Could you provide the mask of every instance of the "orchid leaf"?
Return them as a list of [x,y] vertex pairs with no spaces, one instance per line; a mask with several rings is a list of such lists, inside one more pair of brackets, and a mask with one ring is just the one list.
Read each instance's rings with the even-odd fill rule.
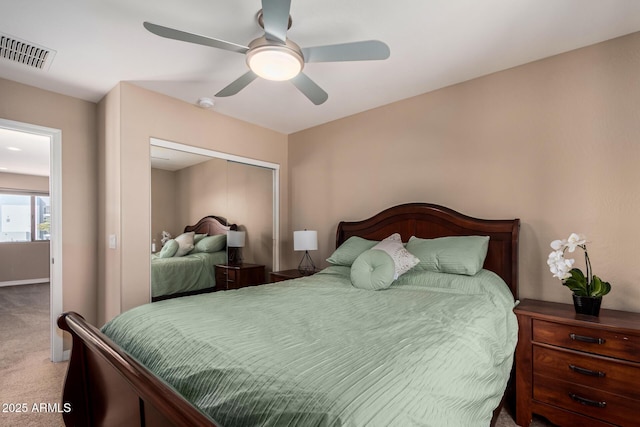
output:
[[595,297],[600,296],[606,295],[611,289],[611,285],[607,282],[602,281],[600,278],[594,275],[593,277],[590,295]]
[[571,274],[571,277],[583,284],[586,289],[587,280],[585,276],[582,271],[578,268],[572,268],[569,273]]
[[588,296],[587,289],[587,284],[586,279],[584,275],[581,270],[577,268],[573,268],[568,272],[572,275],[566,279],[562,284],[566,286],[576,295],[583,296]]

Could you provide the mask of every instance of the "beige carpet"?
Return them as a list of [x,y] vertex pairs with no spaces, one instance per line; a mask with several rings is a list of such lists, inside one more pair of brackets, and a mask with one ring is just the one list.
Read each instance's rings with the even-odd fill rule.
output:
[[0,405],[0,425],[14,427],[57,427],[63,425],[61,414],[57,412],[60,402],[63,379],[66,372],[67,363],[50,363],[49,336],[49,283],[6,287],[0,287]]
[[[21,408],[26,406],[26,412],[0,412],[0,426],[21,427],[56,427],[63,426],[61,414],[55,411],[54,404],[60,405],[62,386],[68,363],[51,363],[49,357],[49,284],[39,284],[8,287],[0,287],[0,336],[2,340],[0,348],[0,404],[18,404]],[[517,427],[508,411],[502,410],[496,427]],[[551,425],[542,420],[534,419],[531,427],[547,427]]]

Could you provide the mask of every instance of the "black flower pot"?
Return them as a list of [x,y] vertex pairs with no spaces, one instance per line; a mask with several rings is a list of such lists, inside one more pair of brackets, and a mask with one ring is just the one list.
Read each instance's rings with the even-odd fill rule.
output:
[[602,296],[598,297],[584,296],[580,296],[573,294],[574,307],[577,314],[581,314],[595,316],[599,315],[600,308],[602,300]]

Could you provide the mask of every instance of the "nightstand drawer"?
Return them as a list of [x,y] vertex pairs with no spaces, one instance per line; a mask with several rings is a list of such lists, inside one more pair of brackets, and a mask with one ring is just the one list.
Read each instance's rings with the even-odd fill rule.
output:
[[216,283],[226,283],[227,279],[227,270],[223,269],[216,269],[215,271],[215,275]]
[[216,286],[223,290],[239,289],[248,286],[264,284],[265,266],[260,264],[255,264],[243,263],[241,264],[220,264],[215,266]]
[[533,345],[533,357],[534,375],[539,375],[587,386],[612,393],[626,396],[632,399],[640,399],[640,366],[634,366],[627,362],[621,362],[606,358],[581,354],[572,351],[558,350]]
[[532,323],[533,340],[539,342],[587,352],[596,354],[609,356],[631,361],[640,362],[640,336],[621,334],[603,329],[589,328],[563,324],[534,319]]
[[534,375],[534,381],[533,398],[539,401],[601,420],[622,426],[638,426],[638,416],[637,409],[640,402],[617,395],[567,382],[538,375]]

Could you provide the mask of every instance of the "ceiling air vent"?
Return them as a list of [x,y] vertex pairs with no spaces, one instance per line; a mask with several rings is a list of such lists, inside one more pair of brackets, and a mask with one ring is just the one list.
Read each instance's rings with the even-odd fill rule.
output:
[[48,70],[55,55],[56,51],[20,39],[0,32],[0,58],[25,65],[42,70]]

